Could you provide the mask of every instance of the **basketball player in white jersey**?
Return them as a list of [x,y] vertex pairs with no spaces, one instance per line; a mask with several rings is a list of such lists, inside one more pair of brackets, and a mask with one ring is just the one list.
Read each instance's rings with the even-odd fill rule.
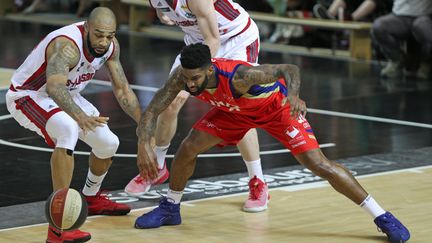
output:
[[[246,61],[252,63],[257,63],[259,51],[259,32],[257,26],[242,7],[231,0],[150,0],[151,6],[156,9],[157,15],[164,24],[179,26],[185,34],[184,39],[185,44],[204,43],[210,46],[212,57],[216,57]],[[168,108],[158,118],[155,138],[157,143],[155,149],[158,165],[156,169],[153,165],[148,165],[148,168],[138,168],[142,171],[154,171],[155,178],[145,179],[147,175],[138,175],[130,181],[125,190],[128,194],[137,196],[149,190],[150,185],[163,183],[169,177],[165,164],[165,158],[168,148],[176,130],[178,112],[185,103],[189,93],[182,91]],[[250,179],[256,176],[261,185],[264,181],[259,153],[259,148],[256,129],[251,129],[237,145],[247,167]],[[248,199],[243,206],[243,210],[249,212],[258,212],[267,209],[268,193],[266,187],[255,185],[249,185],[250,194]],[[172,67],[171,72],[180,65],[179,54]]]
[[[45,139],[48,145],[54,148],[51,158],[51,170],[53,187],[54,191],[63,188],[69,188],[74,166],[74,160],[73,153],[78,139],[82,140],[92,148],[87,179],[82,192],[88,204],[89,215],[103,214],[108,215],[126,215],[130,210],[129,206],[111,201],[99,192],[101,184],[112,162],[113,157],[119,145],[119,139],[107,126],[108,117],[99,116],[98,110],[79,94],[93,78],[96,71],[105,65],[109,71],[114,93],[123,110],[136,121],[139,122],[141,110],[136,96],[130,88],[119,60],[120,52],[120,46],[115,37],[116,29],[116,20],[112,11],[107,8],[95,8],[90,15],[88,21],[70,25],[49,33],[33,50],[21,66],[17,69],[12,78],[12,83],[6,97],[8,110],[20,125],[37,133]],[[90,239],[90,234],[79,230],[60,232],[49,225],[47,242],[84,242]]]

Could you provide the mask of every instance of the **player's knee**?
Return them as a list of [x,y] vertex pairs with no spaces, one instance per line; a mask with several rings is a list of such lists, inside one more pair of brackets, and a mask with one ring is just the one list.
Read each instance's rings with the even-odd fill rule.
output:
[[196,157],[199,153],[200,152],[197,146],[196,142],[193,141],[193,139],[188,138],[184,140],[181,145],[181,149],[183,153],[183,156],[188,156],[186,157],[192,158]]
[[109,158],[114,156],[117,151],[119,144],[120,143],[118,138],[114,133],[110,132],[110,133],[106,135],[103,139],[101,139],[96,143],[92,146],[92,151],[98,158],[103,159]]
[[168,122],[168,121],[176,119],[177,116],[181,108],[181,106],[176,105],[172,103],[160,114],[160,116],[162,121],[164,122]]
[[332,177],[336,172],[336,171],[334,168],[334,162],[332,162],[326,159],[322,159],[312,164],[311,168],[309,168],[314,174],[324,179],[327,179]]
[[50,137],[56,143],[56,147],[65,148],[70,150],[74,150],[76,144],[78,139],[79,133],[79,127],[77,123],[68,115],[64,112],[58,112],[51,117],[47,122],[45,129]]

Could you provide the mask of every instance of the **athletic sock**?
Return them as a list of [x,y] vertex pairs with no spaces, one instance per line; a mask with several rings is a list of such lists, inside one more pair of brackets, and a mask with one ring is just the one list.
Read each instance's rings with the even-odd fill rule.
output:
[[167,197],[168,201],[173,202],[175,204],[179,204],[181,200],[183,193],[183,191],[176,191],[169,189],[167,193]]
[[97,176],[93,174],[89,168],[87,177],[86,182],[82,191],[83,194],[87,196],[92,196],[96,195],[99,191],[103,180],[107,173],[107,172],[100,176]]
[[259,160],[248,161],[244,160],[245,164],[246,164],[249,176],[250,180],[251,179],[255,176],[264,182],[264,178],[261,165],[261,159],[257,159]]
[[165,164],[165,159],[168,149],[170,145],[169,143],[168,145],[160,146],[156,146],[155,148],[156,158],[157,156],[158,168],[162,170]]
[[385,213],[385,212],[381,207],[374,199],[374,198],[369,195],[368,195],[364,201],[360,204],[360,208],[361,207],[375,219],[377,217]]

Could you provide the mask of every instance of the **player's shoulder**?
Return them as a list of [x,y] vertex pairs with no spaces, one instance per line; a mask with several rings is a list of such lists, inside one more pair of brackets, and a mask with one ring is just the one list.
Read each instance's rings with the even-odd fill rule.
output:
[[212,64],[217,68],[222,71],[227,72],[231,72],[238,68],[240,66],[253,66],[249,63],[241,60],[230,59],[226,58],[212,58]]

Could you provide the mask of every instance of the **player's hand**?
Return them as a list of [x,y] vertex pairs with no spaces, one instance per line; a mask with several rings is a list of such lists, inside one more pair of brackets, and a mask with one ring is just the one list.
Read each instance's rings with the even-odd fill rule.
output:
[[157,11],[157,15],[159,19],[161,22],[162,23],[166,25],[175,25],[175,22],[173,21],[166,15],[161,12]]
[[151,139],[140,139],[139,137],[138,141],[137,164],[141,177],[146,181],[151,181],[157,178],[158,174],[158,170],[156,158],[156,154],[154,152],[153,147],[151,144]]
[[306,116],[307,110],[306,104],[303,100],[296,96],[286,96],[282,101],[282,105],[286,105],[287,101],[290,105],[290,114],[292,118],[297,119],[301,114],[304,118]]
[[108,123],[109,117],[91,116],[87,116],[86,114],[82,114],[77,120],[77,122],[79,126],[83,131],[84,134],[86,135],[88,132],[93,131],[98,127],[101,127]]

